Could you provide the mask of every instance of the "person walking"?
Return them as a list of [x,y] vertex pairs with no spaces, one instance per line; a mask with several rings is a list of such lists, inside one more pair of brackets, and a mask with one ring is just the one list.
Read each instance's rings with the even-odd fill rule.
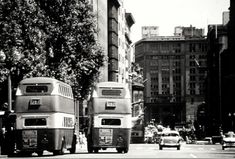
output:
[[9,109],[8,111],[8,103],[4,103],[2,107],[2,109],[4,112],[4,114],[2,120],[2,127],[3,137],[3,141],[1,147],[2,145],[2,154],[5,155],[12,155],[14,153],[15,145],[15,134],[14,129],[15,117]]

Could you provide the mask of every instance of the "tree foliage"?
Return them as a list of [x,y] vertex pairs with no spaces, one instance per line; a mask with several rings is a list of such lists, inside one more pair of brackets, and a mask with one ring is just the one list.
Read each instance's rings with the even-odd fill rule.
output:
[[23,78],[30,77],[37,77],[41,76],[46,77],[52,77],[65,82],[73,86],[76,97],[81,99],[87,95],[90,87],[99,74],[99,68],[103,66],[104,58],[103,52],[96,39],[96,27],[95,18],[88,0],[0,0],[0,51],[6,55],[4,62],[0,67],[0,82],[5,81],[8,75],[11,74],[11,76],[16,83]]

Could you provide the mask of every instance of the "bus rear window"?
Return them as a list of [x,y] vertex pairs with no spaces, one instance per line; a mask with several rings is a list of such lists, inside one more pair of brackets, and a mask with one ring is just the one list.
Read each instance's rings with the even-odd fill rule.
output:
[[118,89],[112,89],[114,90],[109,89],[111,90],[102,90],[102,95],[105,96],[122,96],[122,90]]
[[26,86],[26,93],[47,93],[48,91],[48,86],[43,85],[39,86],[41,85],[37,86]]
[[121,120],[119,119],[102,119],[101,122],[102,125],[121,125]]
[[37,118],[35,119],[25,119],[25,126],[45,126],[46,124],[46,119],[44,118]]

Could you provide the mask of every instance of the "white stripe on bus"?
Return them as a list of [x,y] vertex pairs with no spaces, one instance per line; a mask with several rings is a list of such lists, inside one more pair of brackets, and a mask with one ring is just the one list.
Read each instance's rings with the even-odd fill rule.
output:
[[[94,127],[97,128],[101,128],[99,127],[106,128],[131,128],[131,114],[120,114],[122,115],[116,114],[95,114],[94,117]],[[120,119],[121,121],[121,125],[101,125],[101,120],[105,118],[106,119]]]
[[[62,113],[26,113],[19,113],[17,114],[16,125],[16,129],[26,129],[49,128],[58,128],[73,129],[74,127],[74,123],[75,119],[74,115],[70,114]],[[38,119],[42,118],[46,118],[46,125],[44,126],[25,126],[25,119]]]

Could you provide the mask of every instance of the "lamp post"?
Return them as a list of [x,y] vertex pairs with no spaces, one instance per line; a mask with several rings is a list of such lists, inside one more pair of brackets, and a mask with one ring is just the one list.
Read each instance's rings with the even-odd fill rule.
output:
[[234,124],[233,120],[235,116],[235,113],[228,113],[228,115],[231,120],[231,131],[233,131]]
[[[11,89],[12,85],[10,71],[9,74],[7,78],[8,82],[8,110],[11,111],[12,109],[12,90]],[[1,50],[0,51],[0,63],[3,65],[7,64],[5,63],[6,57],[5,53]]]

